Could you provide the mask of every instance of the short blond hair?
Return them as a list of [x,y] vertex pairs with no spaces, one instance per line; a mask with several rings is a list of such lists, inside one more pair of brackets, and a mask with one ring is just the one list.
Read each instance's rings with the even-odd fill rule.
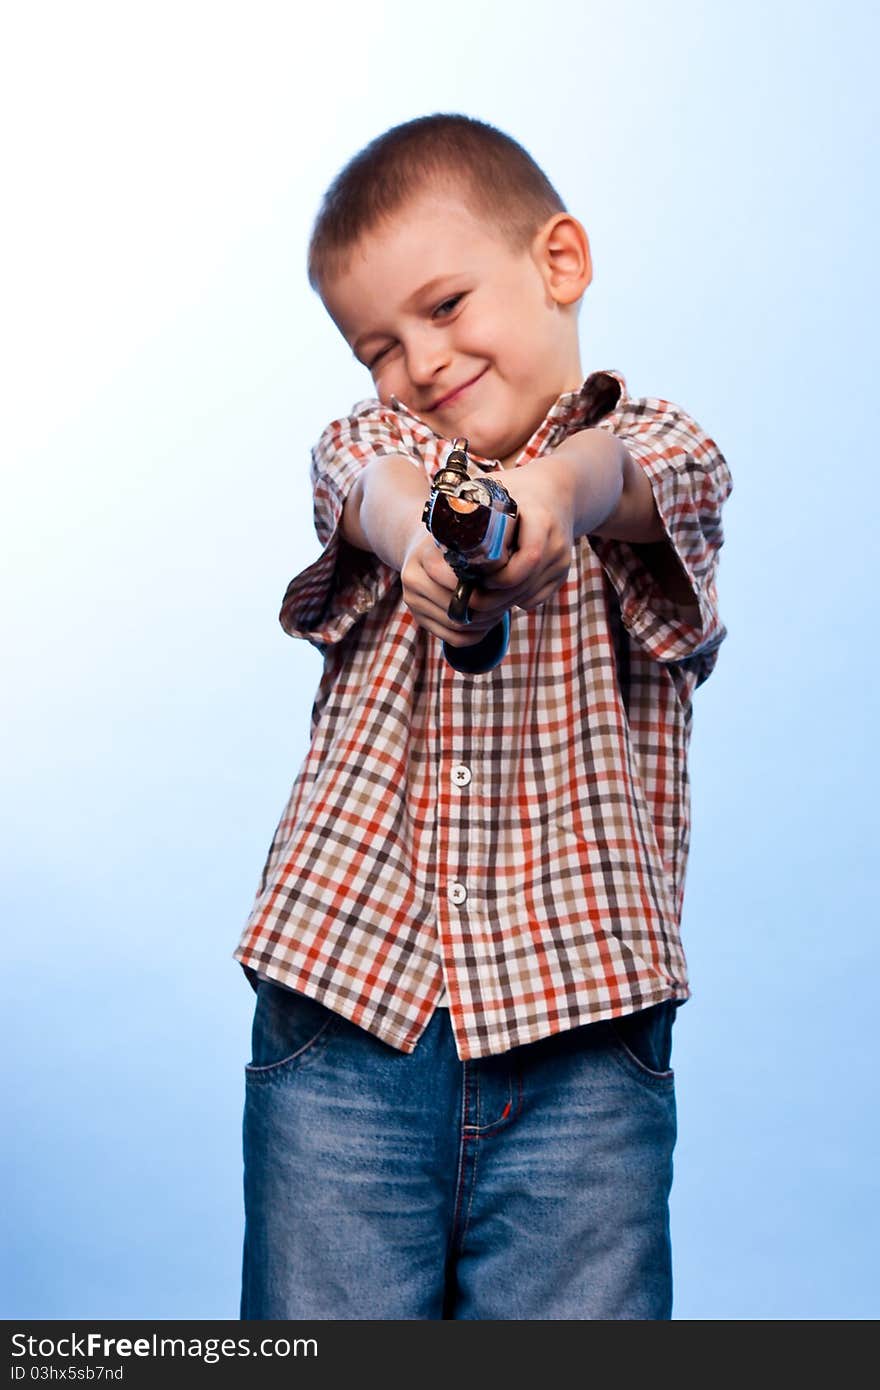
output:
[[526,150],[510,137],[487,123],[459,114],[433,114],[402,123],[373,139],[344,166],[325,193],[310,236],[307,267],[310,286],[320,293],[322,283],[346,268],[349,256],[362,237],[388,222],[415,197],[434,187],[455,188],[470,211],[495,229],[515,253],[525,251],[546,221],[556,213],[568,211],[556,190]]

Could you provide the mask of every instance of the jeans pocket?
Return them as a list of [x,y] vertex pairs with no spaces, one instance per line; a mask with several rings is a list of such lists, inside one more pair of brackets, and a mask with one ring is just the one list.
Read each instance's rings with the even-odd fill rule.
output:
[[618,1054],[643,1077],[662,1082],[672,1082],[674,1073],[671,1067],[672,1031],[676,1013],[675,1000],[665,1000],[655,1005],[608,1020],[610,1033]]
[[335,1027],[341,1020],[340,1016],[319,1001],[306,995],[261,978],[258,984],[252,1031],[252,1060],[244,1067],[248,1081],[269,1080],[303,1064],[324,1047]]

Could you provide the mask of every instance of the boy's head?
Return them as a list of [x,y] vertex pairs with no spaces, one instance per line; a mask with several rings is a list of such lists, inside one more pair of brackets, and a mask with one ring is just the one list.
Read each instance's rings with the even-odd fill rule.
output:
[[467,436],[475,453],[512,462],[559,395],[582,385],[577,320],[582,295],[592,276],[587,234],[525,150],[497,129],[462,115],[435,115],[410,121],[373,140],[341,171],[326,194],[310,239],[308,277],[358,360],[370,369],[378,397],[387,404],[395,396],[443,437]]

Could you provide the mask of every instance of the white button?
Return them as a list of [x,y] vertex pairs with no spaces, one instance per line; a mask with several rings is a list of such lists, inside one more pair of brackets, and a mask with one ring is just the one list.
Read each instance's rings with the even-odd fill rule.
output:
[[456,764],[452,770],[452,780],[453,784],[459,787],[466,787],[471,781],[472,775],[470,770],[465,764]]
[[454,882],[449,885],[448,895],[451,902],[456,905],[462,904],[467,899],[467,892],[464,885],[459,882]]

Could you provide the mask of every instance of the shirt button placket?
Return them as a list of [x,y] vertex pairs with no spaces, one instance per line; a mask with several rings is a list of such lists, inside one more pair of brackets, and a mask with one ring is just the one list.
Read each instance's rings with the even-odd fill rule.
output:
[[[450,778],[452,785],[460,789],[467,787],[471,781],[472,775],[468,766],[463,763],[455,763],[451,769]],[[467,900],[467,890],[462,882],[455,880],[450,883],[447,890],[449,901],[456,906],[462,905]]]

